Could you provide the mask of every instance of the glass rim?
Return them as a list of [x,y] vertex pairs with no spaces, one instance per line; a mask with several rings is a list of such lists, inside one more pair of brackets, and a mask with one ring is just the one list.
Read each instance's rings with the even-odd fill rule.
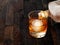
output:
[[[32,10],[34,11],[30,11],[28,14],[28,18],[30,19],[31,18],[30,15],[35,12],[39,13],[41,11],[45,11],[43,10]],[[47,11],[49,10],[44,10]],[[48,15],[48,17],[49,17],[49,16]]]
[[42,10],[32,10],[34,11],[30,11],[28,14],[28,17],[31,18],[30,15],[31,13],[36,12],[40,12]]

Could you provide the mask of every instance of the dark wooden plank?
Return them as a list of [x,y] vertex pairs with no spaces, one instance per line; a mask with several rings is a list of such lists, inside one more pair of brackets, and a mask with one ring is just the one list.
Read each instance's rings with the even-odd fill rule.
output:
[[14,25],[14,29],[13,34],[14,42],[13,40],[14,45],[22,45],[22,37],[19,26],[18,25]]
[[4,44],[7,45],[21,45],[22,43],[22,39],[21,41],[22,37],[22,36],[20,32],[20,29],[18,25],[9,25],[11,26],[7,26],[5,27],[4,36]]
[[0,45],[3,45],[5,43],[1,42]]
[[13,5],[9,4],[7,6],[6,18],[6,23],[5,21],[6,25],[12,25],[14,22],[14,12]]
[[9,38],[12,40],[13,40],[13,28],[15,27],[11,26],[6,26],[5,28],[4,35],[4,39]]
[[14,41],[13,36],[13,28],[15,27],[11,26],[6,26],[4,32],[4,45],[12,45],[13,39]]
[[0,18],[0,43],[2,44],[4,40],[4,29],[5,25],[4,24],[4,20]]

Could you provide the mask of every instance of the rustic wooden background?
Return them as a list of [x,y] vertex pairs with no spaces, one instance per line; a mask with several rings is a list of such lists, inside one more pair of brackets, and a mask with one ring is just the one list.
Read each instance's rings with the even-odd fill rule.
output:
[[[41,45],[39,44],[43,45],[51,45],[55,44],[56,45],[55,41],[56,43],[56,39],[54,35],[52,38],[51,33],[50,33],[46,33],[48,34],[45,38],[41,39],[36,39],[29,36],[28,29],[27,30],[28,26],[28,16],[27,16],[30,11],[35,10],[39,10],[44,8],[42,8],[42,4],[41,0],[0,0],[0,45]],[[46,4],[50,1],[45,0],[47,1],[44,1],[45,8],[47,9],[47,5]],[[56,34],[54,33],[52,33],[52,34]],[[50,31],[50,30],[49,29],[49,31]],[[54,32],[54,31],[53,30],[53,32]],[[48,35],[49,35],[49,36],[48,37]],[[55,39],[52,39],[53,38]],[[53,40],[54,40],[54,41],[53,42]],[[44,43],[45,44],[43,44],[43,43]]]
[[23,0],[0,0],[0,45],[21,45],[20,39],[21,41],[20,30],[19,24],[20,22],[20,18],[22,14],[23,16]]

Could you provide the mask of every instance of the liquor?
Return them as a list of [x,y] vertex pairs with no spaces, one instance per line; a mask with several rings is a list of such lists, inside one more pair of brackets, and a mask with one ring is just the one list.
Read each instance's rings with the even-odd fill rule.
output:
[[[46,13],[46,11],[39,11],[41,12],[37,11],[39,12],[36,11],[31,13],[30,12],[29,19],[29,31],[30,35],[36,38],[41,38],[45,36],[46,35],[47,27],[47,17],[48,17]],[[46,14],[46,15],[45,16],[45,14]]]

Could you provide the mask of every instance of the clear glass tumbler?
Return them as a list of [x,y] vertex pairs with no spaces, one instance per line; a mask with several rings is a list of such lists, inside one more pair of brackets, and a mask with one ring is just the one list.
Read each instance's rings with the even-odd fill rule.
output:
[[46,11],[34,10],[35,11],[31,11],[28,15],[29,21],[29,34],[33,37],[37,38],[41,38],[45,36],[47,31],[47,26],[48,28],[47,23],[48,16]]

